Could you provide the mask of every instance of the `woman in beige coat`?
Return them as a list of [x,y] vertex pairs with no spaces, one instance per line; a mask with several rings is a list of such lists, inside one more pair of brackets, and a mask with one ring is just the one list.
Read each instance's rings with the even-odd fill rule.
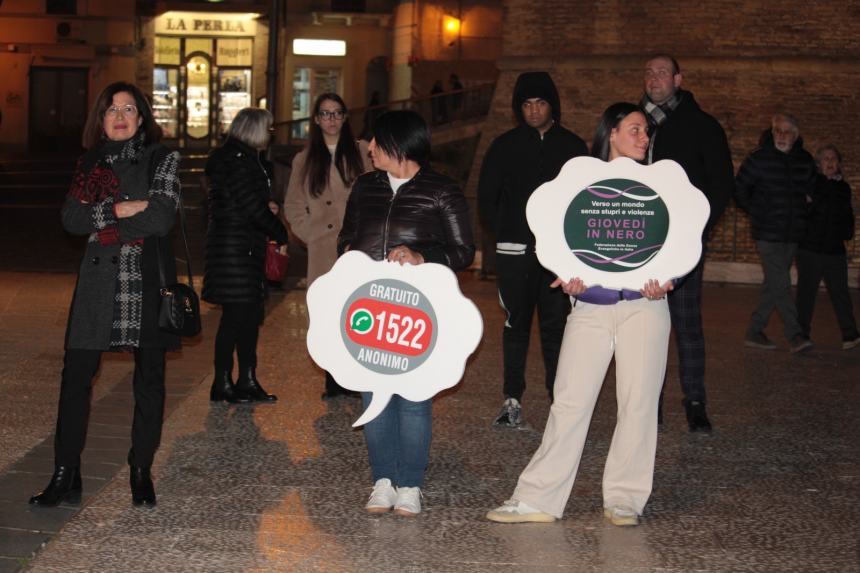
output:
[[[307,146],[294,158],[284,206],[285,216],[294,234],[307,245],[308,255],[307,281],[309,286],[319,276],[329,271],[337,258],[337,238],[340,231],[348,198],[352,184],[360,174],[371,169],[366,142],[356,142],[348,120],[348,111],[341,97],[334,93],[323,93],[315,101]],[[327,371],[324,399],[351,393],[338,385]]]

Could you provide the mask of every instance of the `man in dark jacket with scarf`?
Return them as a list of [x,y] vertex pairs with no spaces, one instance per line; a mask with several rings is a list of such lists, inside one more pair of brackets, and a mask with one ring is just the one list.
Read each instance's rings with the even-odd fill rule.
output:
[[764,273],[764,279],[757,308],[753,313],[745,338],[745,346],[770,350],[777,348],[763,332],[774,309],[779,312],[792,354],[811,349],[812,344],[803,332],[791,293],[790,268],[800,242],[806,234],[808,206],[815,185],[816,169],[812,156],[804,149],[797,121],[794,117],[783,113],[772,116],[772,129],[763,134],[760,146],[747,157],[737,174],[735,198],[739,206],[750,215],[753,239],[756,243]]
[[[710,217],[702,237],[705,244],[711,230],[719,219],[730,199],[734,189],[732,160],[725,133],[717,120],[700,109],[691,92],[680,89],[682,77],[677,61],[669,55],[656,55],[646,62],[644,84],[645,93],[640,104],[649,121],[650,139],[647,160],[649,164],[664,159],[674,160],[681,165],[693,185],[705,193],[710,205]],[[679,357],[679,374],[689,430],[710,432],[712,428],[705,409],[706,396],[704,383],[705,365],[705,346],[701,314],[701,295],[705,248],[702,257],[694,270],[681,280],[668,295],[672,325],[675,332]]]
[[512,106],[519,125],[494,139],[488,150],[481,168],[478,191],[479,210],[485,227],[495,233],[496,241],[496,265],[500,301],[507,314],[503,335],[504,377],[504,403],[495,425],[518,427],[521,420],[521,402],[525,387],[525,367],[530,335],[532,316],[537,306],[545,371],[545,384],[551,398],[565,322],[570,309],[569,298],[559,289],[549,288],[555,276],[540,265],[535,254],[535,238],[528,227],[525,210],[528,199],[538,186],[556,177],[564,164],[571,158],[587,154],[587,147],[582,139],[560,125],[561,110],[557,88],[547,72],[525,72],[518,77],[513,93]]

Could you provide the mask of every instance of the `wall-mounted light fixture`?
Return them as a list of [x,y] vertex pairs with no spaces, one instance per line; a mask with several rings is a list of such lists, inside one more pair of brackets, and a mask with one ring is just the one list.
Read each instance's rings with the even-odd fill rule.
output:
[[309,39],[295,38],[292,43],[294,55],[334,56],[346,56],[346,42],[342,40]]
[[460,31],[461,21],[457,18],[446,14],[443,18],[443,27],[446,33],[452,35],[456,36]]
[[461,23],[461,19],[448,15],[444,15],[442,20],[443,34],[443,40],[446,45],[452,48],[460,37]]

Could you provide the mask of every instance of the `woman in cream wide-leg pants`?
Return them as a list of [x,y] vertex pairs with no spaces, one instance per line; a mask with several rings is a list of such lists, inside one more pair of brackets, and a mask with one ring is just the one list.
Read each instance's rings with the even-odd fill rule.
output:
[[513,498],[560,519],[568,501],[579,465],[593,410],[611,359],[616,358],[617,423],[605,466],[603,481],[603,501],[606,508],[627,506],[640,515],[651,493],[657,434],[657,408],[666,365],[670,325],[667,301],[643,298],[631,301],[622,300],[612,305],[597,305],[577,301],[568,318],[563,340],[555,385],[555,396],[541,445],[520,477]]

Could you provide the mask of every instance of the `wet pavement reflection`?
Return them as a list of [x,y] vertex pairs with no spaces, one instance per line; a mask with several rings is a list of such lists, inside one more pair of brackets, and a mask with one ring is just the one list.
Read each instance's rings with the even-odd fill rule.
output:
[[[344,397],[322,402],[323,374],[307,356],[305,291],[273,292],[260,338],[258,376],[266,388],[280,397],[278,403],[244,407],[210,403],[211,346],[220,310],[207,306],[203,338],[169,361],[169,387],[174,400],[154,469],[159,506],[149,510],[131,507],[126,466],[105,459],[106,473],[89,479],[99,485],[77,513],[73,507],[32,513],[25,496],[50,474],[50,437],[55,409],[65,313],[74,280],[69,276],[1,272],[0,355],[11,366],[0,379],[1,394],[18,393],[18,413],[0,413],[0,571],[160,571],[393,571],[858,571],[858,524],[854,517],[859,495],[860,349],[842,352],[834,318],[823,293],[813,329],[814,351],[802,356],[789,355],[786,344],[772,352],[744,348],[741,337],[757,291],[749,286],[705,286],[708,408],[715,429],[712,435],[688,434],[677,377],[677,357],[672,347],[652,497],[638,528],[614,528],[602,517],[600,482],[614,424],[614,381],[611,369],[596,409],[579,474],[563,520],[550,524],[505,525],[485,521],[484,513],[504,501],[539,443],[548,412],[537,333],[533,337],[527,373],[530,385],[523,402],[527,426],[520,430],[494,428],[491,423],[501,404],[501,333],[503,318],[493,283],[462,276],[463,289],[483,313],[486,334],[460,385],[437,398],[423,512],[415,519],[365,513],[363,507],[372,486],[362,432],[349,427],[361,412],[360,400]],[[131,405],[113,395],[128,386],[132,362],[118,358],[106,362],[93,401],[111,400],[109,413],[122,414]],[[48,543],[33,556],[16,553],[25,533],[39,532]],[[128,433],[105,416],[102,430],[121,443]],[[39,312],[20,311],[27,300],[39,302]],[[778,340],[779,324],[771,324],[771,338]],[[13,439],[17,427],[26,439]]]

